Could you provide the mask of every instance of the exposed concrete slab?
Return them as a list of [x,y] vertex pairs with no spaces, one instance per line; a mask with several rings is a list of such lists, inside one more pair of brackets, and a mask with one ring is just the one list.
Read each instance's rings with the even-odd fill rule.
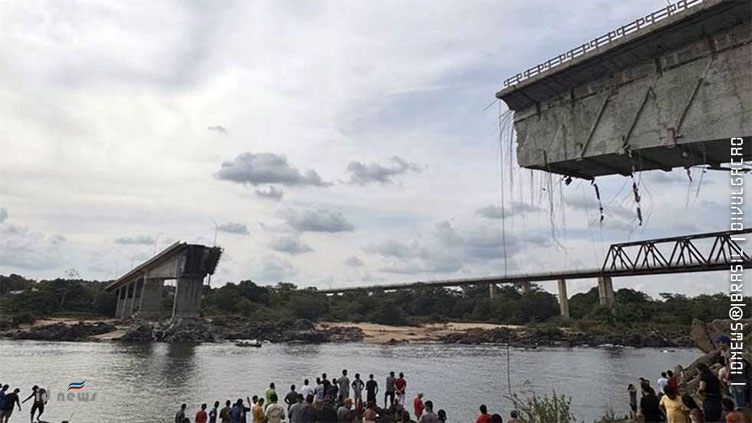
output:
[[515,113],[514,123],[517,134],[517,158],[520,166],[584,178],[613,174],[627,175],[634,171],[660,169],[664,170],[701,164],[716,166],[729,161],[729,138],[744,137],[746,159],[752,159],[752,29],[749,3],[724,0],[705,0],[702,4],[623,38],[557,68],[504,89],[497,94]]

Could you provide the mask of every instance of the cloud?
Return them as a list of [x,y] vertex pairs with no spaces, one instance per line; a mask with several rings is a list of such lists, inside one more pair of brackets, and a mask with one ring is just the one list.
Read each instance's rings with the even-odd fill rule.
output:
[[346,266],[355,267],[362,267],[364,264],[362,260],[361,260],[356,256],[352,256],[345,258],[343,262]]
[[245,224],[230,222],[219,224],[217,227],[218,231],[230,233],[235,234],[247,235],[249,232],[247,227]]
[[131,245],[150,245],[154,244],[154,238],[150,236],[146,235],[137,235],[139,236],[127,237],[123,237],[117,238],[113,241],[118,244]]
[[226,134],[227,132],[226,128],[225,128],[221,125],[213,125],[215,126],[211,126],[207,127],[207,130],[216,132],[222,134]]
[[[631,209],[617,204],[608,205],[604,204],[604,214],[606,218],[613,217],[626,221],[631,221],[637,219],[637,214],[635,209]],[[599,209],[599,204],[595,198],[589,197],[576,196],[571,198],[566,198],[565,202],[569,206],[574,209],[597,213]]]
[[224,161],[216,175],[220,179],[243,184],[257,185],[274,183],[289,186],[325,186],[319,175],[313,170],[306,170],[302,173],[296,168],[290,165],[284,155],[278,155],[271,153],[253,153],[247,152],[239,155],[231,161]]
[[393,177],[406,173],[410,171],[418,172],[422,169],[418,165],[409,162],[399,157],[395,156],[388,159],[387,163],[383,164],[375,162],[366,163],[357,161],[350,162],[346,168],[350,174],[350,182],[356,184],[380,183],[385,184],[395,183]]
[[500,206],[491,205],[480,208],[476,210],[476,214],[489,219],[500,219],[503,217],[509,218],[517,215],[540,212],[544,210],[540,207],[518,202],[513,202],[509,207],[505,207],[502,214],[502,207]]
[[31,270],[44,270],[53,269],[61,265],[63,248],[66,241],[64,237],[57,235],[47,235],[31,231],[27,228],[7,224],[0,226],[0,266],[6,266]]
[[279,190],[272,186],[270,186],[266,189],[259,189],[255,190],[256,196],[260,198],[268,199],[278,201],[282,199],[284,195],[283,191]]
[[311,247],[301,241],[299,237],[291,235],[281,235],[274,238],[270,244],[270,246],[273,250],[294,255],[313,251]]
[[7,219],[9,215],[6,209],[4,208],[0,208],[0,223],[2,223]]
[[389,239],[378,243],[369,245],[363,248],[363,251],[372,254],[377,254],[384,257],[405,258],[413,257],[416,252],[417,242],[411,245],[407,243],[393,239]]
[[313,207],[306,209],[285,209],[280,214],[289,226],[301,232],[329,232],[333,233],[340,232],[349,232],[354,230],[354,226],[348,221],[340,211],[332,210],[321,207]]
[[290,262],[275,255],[267,255],[263,258],[257,278],[264,283],[274,283],[286,281],[295,276],[298,271]]

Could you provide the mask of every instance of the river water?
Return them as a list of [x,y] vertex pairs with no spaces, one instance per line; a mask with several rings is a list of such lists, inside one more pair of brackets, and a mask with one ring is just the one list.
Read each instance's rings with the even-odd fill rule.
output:
[[[438,407],[448,411],[449,422],[473,422],[480,403],[486,403],[492,412],[502,412],[505,420],[511,408],[504,396],[507,392],[507,350],[504,346],[407,345],[389,346],[362,344],[278,345],[266,344],[261,348],[239,348],[230,343],[193,345],[164,344],[128,345],[117,343],[75,343],[23,341],[0,341],[0,382],[22,388],[21,397],[25,398],[33,384],[47,387],[52,393],[44,420],[56,422],[72,417],[71,422],[172,422],[179,403],[188,403],[192,418],[199,404],[261,394],[270,381],[275,381],[279,392],[286,393],[290,384],[300,385],[304,376],[313,379],[323,372],[335,377],[345,368],[363,375],[374,373],[381,387],[389,369],[406,373],[408,400],[420,391]],[[636,383],[640,376],[655,380],[661,371],[680,363],[686,366],[700,354],[696,350],[682,349],[666,352],[656,349],[633,349],[615,350],[580,348],[550,348],[534,350],[512,349],[509,357],[513,390],[525,389],[547,394],[554,390],[572,396],[574,412],[579,421],[591,422],[601,416],[608,405],[621,413],[627,413],[627,383]],[[59,393],[89,394],[90,401],[59,400]],[[27,420],[30,402],[10,420],[22,422]],[[84,381],[84,389],[67,391],[68,384]]]

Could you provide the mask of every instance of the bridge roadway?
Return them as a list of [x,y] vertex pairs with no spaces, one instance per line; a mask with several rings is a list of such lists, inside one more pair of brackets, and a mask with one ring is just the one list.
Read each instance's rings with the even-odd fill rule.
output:
[[325,294],[338,294],[357,291],[386,291],[435,287],[454,287],[488,285],[491,297],[495,296],[498,284],[512,284],[521,285],[523,293],[529,291],[531,282],[557,281],[561,315],[569,318],[569,310],[566,280],[598,278],[599,301],[602,306],[611,307],[615,302],[612,279],[614,277],[718,271],[729,271],[732,265],[740,265],[744,268],[752,268],[752,260],[738,243],[745,241],[752,228],[739,231],[725,231],[611,244],[602,268],[555,272],[528,273],[509,275],[385,284],[361,287],[346,287],[326,289],[316,291]]

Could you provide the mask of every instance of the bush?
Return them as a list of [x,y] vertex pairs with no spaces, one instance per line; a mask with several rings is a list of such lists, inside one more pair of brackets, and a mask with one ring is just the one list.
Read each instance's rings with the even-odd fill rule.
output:
[[521,421],[528,423],[574,423],[576,420],[571,411],[571,397],[564,395],[557,395],[554,390],[550,398],[546,395],[540,397],[533,393],[529,394],[522,398],[516,394],[506,397],[511,400],[519,413]]

